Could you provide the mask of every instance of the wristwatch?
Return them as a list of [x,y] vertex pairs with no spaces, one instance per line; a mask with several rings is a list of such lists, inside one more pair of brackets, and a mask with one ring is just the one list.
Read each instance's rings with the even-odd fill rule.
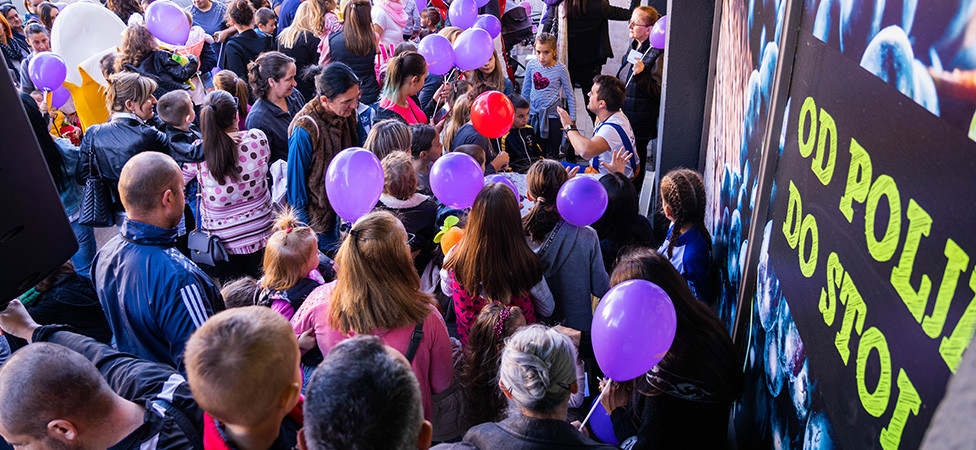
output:
[[574,125],[570,125],[564,128],[565,132],[575,131],[579,131],[579,129]]

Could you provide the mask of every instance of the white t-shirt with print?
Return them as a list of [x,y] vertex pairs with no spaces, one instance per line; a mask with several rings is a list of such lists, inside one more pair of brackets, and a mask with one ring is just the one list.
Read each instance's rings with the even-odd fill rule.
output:
[[[622,111],[618,111],[602,122],[596,124],[596,130],[593,137],[599,136],[604,139],[609,145],[609,149],[605,152],[590,160],[590,165],[604,174],[609,173],[608,169],[600,164],[602,162],[611,163],[613,151],[625,147],[620,135],[615,128],[609,125],[610,123],[619,125],[623,130],[629,139],[631,150],[634,154],[632,159],[637,162],[637,167],[639,167],[640,161],[636,154],[636,143],[634,134],[632,128],[628,119]],[[625,176],[629,177],[633,177],[633,167],[629,161],[625,167]],[[606,122],[608,125],[600,126]]]

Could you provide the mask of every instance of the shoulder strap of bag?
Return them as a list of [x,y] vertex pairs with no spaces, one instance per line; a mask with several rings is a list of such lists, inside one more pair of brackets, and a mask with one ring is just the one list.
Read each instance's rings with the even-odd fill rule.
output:
[[547,236],[546,240],[542,246],[539,250],[538,255],[540,258],[540,260],[550,246],[555,236],[563,224],[563,220],[559,220],[561,221],[557,222],[553,229]]
[[410,343],[406,354],[405,355],[406,359],[411,363],[412,363],[424,335],[423,330],[423,321],[416,325],[412,333]]
[[205,199],[203,191],[204,186],[202,182],[201,169],[201,163],[196,163],[196,175],[195,177],[197,181],[197,196],[198,200],[197,209],[194,219],[196,229],[201,230],[206,230],[202,222],[202,217]]
[[91,145],[91,139],[84,141],[84,148],[81,150],[85,153],[89,160],[89,168],[88,179],[100,179],[101,177],[100,167],[98,165],[98,160],[94,150]]
[[[609,126],[617,132],[621,139],[625,150],[631,153],[632,155],[629,161],[628,161],[634,174],[636,175],[638,170],[637,154],[634,150],[633,146],[628,136],[621,126],[615,123],[611,123],[605,121],[594,131],[594,135],[602,126]],[[596,163],[594,168],[599,168],[600,162],[599,155],[595,159],[594,157]]]

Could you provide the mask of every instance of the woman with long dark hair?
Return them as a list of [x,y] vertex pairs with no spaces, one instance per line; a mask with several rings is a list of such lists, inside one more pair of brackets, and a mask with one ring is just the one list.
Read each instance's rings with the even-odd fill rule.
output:
[[442,291],[453,298],[457,322],[457,331],[462,343],[466,343],[472,323],[485,304],[492,302],[516,306],[521,309],[528,323],[536,323],[540,318],[551,316],[554,306],[554,300],[544,277],[542,263],[527,245],[522,233],[517,199],[511,189],[500,183],[487,183],[478,194],[469,214],[464,236],[448,254],[444,266],[447,275],[442,277]]
[[43,25],[50,31],[53,27],[54,21],[60,11],[57,5],[46,1],[39,4],[37,8],[38,12],[38,17],[42,25]]
[[248,79],[255,102],[245,119],[246,129],[261,129],[269,139],[271,151],[271,162],[279,160],[287,160],[288,150],[288,127],[295,115],[305,103],[305,99],[296,88],[297,84],[296,80],[297,68],[295,60],[279,52],[265,52],[248,65]]
[[376,56],[377,42],[376,36],[371,27],[371,6],[368,0],[352,0],[346,4],[343,15],[344,25],[342,29],[329,35],[320,60],[320,64],[330,61],[342,62],[349,66],[360,80],[362,93],[361,103],[366,104],[375,103],[379,97],[380,89],[377,79],[374,61]]
[[740,396],[743,380],[738,353],[725,327],[715,313],[695,297],[683,279],[665,256],[651,249],[639,248],[622,255],[610,281],[615,285],[631,279],[643,279],[658,285],[667,293],[675,308],[677,323],[674,341],[661,362],[634,382],[610,385],[601,402],[611,414],[615,432],[621,442],[632,436],[637,435],[636,448],[725,448],[729,413],[733,401]]
[[632,181],[621,173],[614,172],[602,176],[599,180],[608,193],[609,200],[607,208],[603,215],[592,226],[599,236],[604,264],[607,272],[611,273],[619,254],[628,246],[652,246],[654,237],[650,221],[645,216],[639,215],[639,203],[637,191]]
[[238,131],[238,105],[236,99],[227,91],[215,90],[208,95],[200,111],[200,119],[205,162],[183,165],[184,182],[198,177],[201,188],[199,211],[201,222],[197,226],[212,232],[219,237],[229,256],[229,261],[217,263],[214,268],[204,267],[208,274],[224,281],[244,275],[259,277],[266,241],[271,234],[273,218],[267,176],[270,154],[267,138],[260,129]]

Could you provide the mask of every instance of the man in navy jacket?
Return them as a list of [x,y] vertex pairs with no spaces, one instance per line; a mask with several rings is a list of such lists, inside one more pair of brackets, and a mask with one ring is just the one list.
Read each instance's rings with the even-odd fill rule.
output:
[[204,272],[175,248],[177,229],[184,207],[182,173],[172,157],[156,152],[143,152],[130,159],[122,169],[119,184],[120,197],[127,214],[119,235],[110,240],[96,255],[93,274],[96,290],[120,350],[151,361],[162,363],[183,371],[183,352],[185,343],[193,331],[215,312],[223,309],[223,302],[218,289]]

